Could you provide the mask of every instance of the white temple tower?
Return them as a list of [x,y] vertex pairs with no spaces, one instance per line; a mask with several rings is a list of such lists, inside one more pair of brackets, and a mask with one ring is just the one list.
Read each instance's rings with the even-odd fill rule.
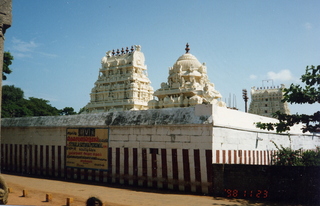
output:
[[281,83],[281,87],[276,87],[258,88],[252,87],[251,92],[251,102],[249,108],[249,113],[255,114],[268,117],[273,117],[273,113],[274,113],[278,111],[285,114],[290,114],[290,111],[287,102],[282,102],[283,96],[283,89],[286,87],[282,84]]
[[187,43],[186,48],[186,53],[179,57],[173,66],[169,68],[168,82],[166,84],[165,82],[161,83],[161,88],[155,91],[154,96],[158,98],[158,100],[155,99],[150,101],[148,104],[150,109],[166,108],[175,107],[185,107],[194,106],[198,104],[217,104],[220,106],[225,106],[225,103],[218,100],[222,97],[220,93],[214,89],[214,84],[209,81],[207,74],[207,69],[205,63],[201,64],[196,57],[189,53],[189,46]]
[[143,110],[148,109],[148,101],[153,100],[153,89],[150,84],[151,84],[146,72],[147,67],[144,63],[145,59],[144,55],[141,51],[141,46],[137,45],[133,49],[133,45],[130,50],[128,48],[116,51],[108,51],[101,61],[102,66],[99,71],[98,79],[95,83],[95,85],[90,94],[91,100],[86,106],[85,109],[86,113],[99,112],[115,111],[136,110]]

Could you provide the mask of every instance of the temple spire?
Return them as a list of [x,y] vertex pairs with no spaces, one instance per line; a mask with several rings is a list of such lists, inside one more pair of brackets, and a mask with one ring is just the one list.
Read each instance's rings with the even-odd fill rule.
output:
[[186,49],[186,53],[189,53],[190,47],[189,49],[189,44],[187,42],[186,46],[185,51]]

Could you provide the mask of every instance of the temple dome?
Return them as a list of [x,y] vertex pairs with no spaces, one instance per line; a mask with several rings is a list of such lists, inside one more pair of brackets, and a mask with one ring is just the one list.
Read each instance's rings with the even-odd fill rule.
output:
[[168,82],[161,82],[161,88],[155,91],[154,96],[158,98],[147,102],[150,109],[164,108],[177,107],[185,107],[194,106],[197,104],[216,104],[219,106],[225,106],[225,104],[219,100],[222,96],[218,91],[214,89],[214,84],[209,81],[207,73],[207,69],[205,63],[201,64],[196,57],[189,53],[189,46],[187,43],[186,48],[186,53],[179,57],[172,67],[169,67],[169,71]]
[[175,68],[175,67],[180,65],[182,66],[182,70],[186,70],[190,68],[191,67],[197,68],[201,67],[202,64],[201,64],[195,56],[189,53],[186,53],[181,56],[180,56],[176,62],[173,67]]

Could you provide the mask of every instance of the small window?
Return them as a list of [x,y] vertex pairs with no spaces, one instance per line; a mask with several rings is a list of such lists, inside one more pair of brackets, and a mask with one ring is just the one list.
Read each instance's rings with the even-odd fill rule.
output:
[[267,109],[266,111],[265,109],[265,113],[268,113]]
[[265,101],[268,101],[268,98],[266,98]]
[[265,108],[266,107],[269,105],[265,104]]

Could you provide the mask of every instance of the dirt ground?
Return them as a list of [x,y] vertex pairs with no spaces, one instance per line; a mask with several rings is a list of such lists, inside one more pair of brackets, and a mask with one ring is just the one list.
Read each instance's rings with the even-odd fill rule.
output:
[[[78,206],[85,205],[86,199],[92,196],[98,197],[103,201],[105,206],[176,206],[191,206],[214,205],[230,206],[243,205],[268,205],[270,204],[254,203],[250,203],[245,200],[231,200],[222,198],[216,199],[209,196],[178,194],[156,190],[152,190],[130,187],[124,187],[93,185],[44,179],[34,178],[3,174],[2,175],[11,191],[7,205],[66,205],[67,198],[73,198],[72,206]],[[46,195],[51,193],[52,199],[50,202],[46,202]],[[27,196],[23,198],[23,190],[26,190]]]

